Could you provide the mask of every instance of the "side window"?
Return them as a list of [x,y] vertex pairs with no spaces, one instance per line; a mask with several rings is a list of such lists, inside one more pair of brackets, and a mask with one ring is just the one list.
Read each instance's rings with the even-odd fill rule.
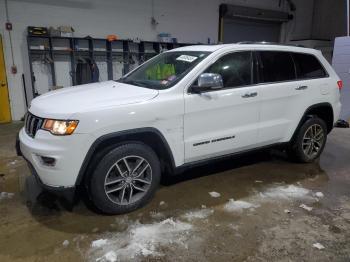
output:
[[249,85],[252,83],[252,52],[235,52],[222,57],[218,60],[205,71],[205,73],[216,73],[221,75],[223,79],[224,87],[230,88],[231,87],[239,87]]
[[328,76],[327,75],[327,74],[322,66],[316,57],[312,55],[306,54],[297,53],[293,53],[293,56],[296,66],[297,75],[298,79],[320,78]]
[[291,54],[287,52],[263,51],[259,52],[260,56],[260,70],[261,68],[260,81],[258,82],[265,82],[267,83],[272,82],[276,82],[287,81],[296,79],[296,75],[294,63]]

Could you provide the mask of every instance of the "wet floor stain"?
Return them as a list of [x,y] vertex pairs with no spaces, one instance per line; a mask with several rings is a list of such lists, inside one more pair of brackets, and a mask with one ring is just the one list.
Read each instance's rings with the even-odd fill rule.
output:
[[[151,203],[145,207],[132,213],[118,216],[103,216],[90,211],[82,200],[70,213],[58,202],[53,200],[47,195],[42,195],[34,201],[25,189],[25,185],[29,172],[23,159],[15,156],[14,145],[15,135],[21,124],[0,126],[0,192],[15,193],[10,197],[0,198],[0,261],[179,261],[349,261],[350,257],[350,200],[350,132],[344,129],[337,129],[332,132],[321,160],[311,164],[297,164],[288,162],[282,153],[266,151],[233,158],[206,166],[194,168],[179,176],[163,179],[162,184]],[[320,250],[314,247],[314,243],[321,243],[325,248]],[[210,192],[219,192],[219,197],[211,197]],[[301,204],[310,207],[310,211],[300,208]]]

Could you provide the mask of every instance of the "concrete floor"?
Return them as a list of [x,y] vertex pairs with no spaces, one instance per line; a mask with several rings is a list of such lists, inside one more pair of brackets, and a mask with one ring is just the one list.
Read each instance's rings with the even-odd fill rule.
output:
[[[25,178],[30,174],[23,159],[15,156],[14,145],[16,131],[20,128],[21,123],[0,126],[0,192],[13,192],[14,196],[2,193],[0,200],[0,261],[116,261],[171,261],[350,261],[350,129],[335,129],[329,137],[326,148],[319,162],[311,164],[296,164],[288,162],[282,154],[265,152],[248,155],[204,167],[193,169],[161,186],[152,202],[147,206],[130,214],[118,216],[102,216],[89,211],[81,202],[69,213],[58,204],[53,205],[47,200],[28,202],[30,196],[23,191]],[[300,207],[301,203],[313,209],[309,211]],[[209,192],[218,192],[220,197],[212,197]],[[317,243],[321,244],[324,249],[313,247]]]

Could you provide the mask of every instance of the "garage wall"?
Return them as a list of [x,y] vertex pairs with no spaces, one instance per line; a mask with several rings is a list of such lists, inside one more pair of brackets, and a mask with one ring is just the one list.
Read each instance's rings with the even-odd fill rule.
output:
[[346,36],[346,1],[344,0],[331,1],[327,0],[315,0],[313,19],[312,28],[312,38],[317,39],[321,39],[334,40],[335,37],[342,36]]
[[[12,39],[14,48],[15,62],[19,72],[14,75],[10,73],[11,61],[8,32],[4,29],[5,19],[5,13],[4,0],[0,0],[0,34],[4,37],[5,54],[8,76],[12,115],[14,120],[20,119],[25,112],[24,99],[21,75],[24,71],[29,97],[31,93],[31,89],[26,41],[26,29],[27,25],[42,26],[48,26],[71,25],[76,31],[75,36],[84,36],[89,35],[103,38],[108,34],[116,34],[121,38],[134,38],[138,37],[144,40],[155,40],[158,32],[169,32],[181,42],[201,42],[206,43],[209,37],[213,43],[217,40],[218,28],[218,9],[220,3],[242,5],[277,10],[287,10],[286,1],[281,1],[281,7],[278,0],[192,0],[154,0],[154,14],[159,24],[155,29],[150,26],[150,19],[152,12],[152,0],[65,0],[8,0],[10,20],[13,24]],[[311,35],[312,10],[313,0],[294,0],[297,6],[297,11],[294,15],[298,18],[284,26],[282,30],[282,39],[305,38]]]

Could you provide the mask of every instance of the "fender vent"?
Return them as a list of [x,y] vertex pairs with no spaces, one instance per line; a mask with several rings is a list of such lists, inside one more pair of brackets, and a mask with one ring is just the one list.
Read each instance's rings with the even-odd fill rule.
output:
[[34,138],[37,132],[41,127],[43,123],[44,120],[41,118],[37,117],[32,114],[28,112],[26,115],[25,120],[25,130],[28,135],[33,138]]

